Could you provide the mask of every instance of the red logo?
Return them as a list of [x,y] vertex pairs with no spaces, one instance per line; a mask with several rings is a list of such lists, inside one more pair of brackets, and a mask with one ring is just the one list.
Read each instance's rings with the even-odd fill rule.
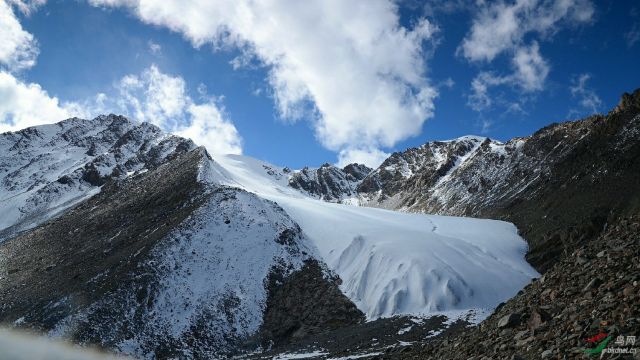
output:
[[590,338],[586,339],[586,342],[591,343],[596,343],[605,338],[609,335],[605,333],[600,333]]

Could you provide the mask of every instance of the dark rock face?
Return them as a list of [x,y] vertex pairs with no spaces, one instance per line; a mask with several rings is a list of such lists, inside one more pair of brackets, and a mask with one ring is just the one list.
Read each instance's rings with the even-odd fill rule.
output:
[[[429,143],[417,148],[412,148],[402,152],[394,153],[359,184],[357,191],[371,201],[383,204],[389,199],[401,193],[419,192],[432,187],[440,181],[445,181],[455,169],[457,165],[473,154],[480,144],[489,139],[469,136],[450,141],[437,141]],[[395,204],[390,207],[404,206],[404,204]]]
[[[99,194],[56,218],[31,231],[0,244],[0,269],[7,271],[0,279],[0,322],[12,323],[21,318],[20,324],[36,330],[50,331],[64,318],[95,302],[106,294],[125,286],[131,275],[146,258],[151,248],[194,211],[206,198],[202,185],[197,182],[197,165],[201,158],[201,150],[185,154],[177,161],[171,162],[152,171],[122,182],[110,180]],[[97,339],[90,329],[78,330],[77,338],[93,342],[107,339]],[[139,287],[140,300],[145,299],[145,287]],[[147,278],[146,274],[139,274],[143,278]]]
[[263,321],[259,334],[260,339],[264,346],[280,346],[294,340],[298,340],[312,335],[363,322],[365,318],[363,313],[337,288],[341,280],[337,277],[327,277],[327,270],[322,268],[316,260],[308,260],[301,269],[285,277],[277,271],[273,272],[269,279],[269,295]]
[[[411,350],[399,356],[386,356],[382,358],[415,359],[468,359],[472,358],[537,359],[543,357],[563,359],[588,357],[583,351],[597,345],[586,340],[602,333],[612,337],[607,347],[623,348],[627,345],[616,345],[615,340],[619,337],[640,336],[640,217],[617,219],[609,225],[604,233],[576,248],[551,267],[544,276],[528,285],[517,295],[477,327],[468,329],[456,335],[414,345]],[[522,313],[523,321],[511,328],[501,327],[502,319],[514,313]],[[594,279],[599,279],[598,284],[590,285]],[[605,354],[613,358],[616,354]],[[630,355],[622,358],[634,358]]]
[[299,171],[294,172],[289,179],[289,186],[304,191],[310,195],[328,201],[339,201],[345,198],[357,195],[356,188],[361,181],[370,173],[371,169],[361,164],[354,163],[346,166],[342,169],[329,164],[324,164],[320,168],[314,169],[306,167]]

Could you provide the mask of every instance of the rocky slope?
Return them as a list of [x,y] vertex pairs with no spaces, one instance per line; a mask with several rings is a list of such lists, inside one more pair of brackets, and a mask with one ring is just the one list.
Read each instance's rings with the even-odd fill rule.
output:
[[401,355],[390,353],[377,357],[383,359],[558,359],[599,357],[603,354],[594,349],[608,337],[607,350],[613,352],[604,356],[623,359],[640,358],[640,342],[632,340],[640,335],[640,217],[616,219],[601,235],[577,248],[555,264],[544,276],[529,285],[515,297],[507,302],[478,327],[471,328],[459,334],[424,342],[417,342],[405,347]]

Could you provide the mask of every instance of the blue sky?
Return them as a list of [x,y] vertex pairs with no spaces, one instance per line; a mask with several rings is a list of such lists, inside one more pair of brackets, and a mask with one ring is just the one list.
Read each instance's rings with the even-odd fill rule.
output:
[[135,119],[153,122],[166,129],[190,137],[217,152],[237,152],[289,167],[316,166],[326,162],[366,161],[373,165],[389,153],[434,140],[477,134],[503,140],[528,135],[549,123],[579,118],[596,111],[605,112],[615,106],[621,93],[640,87],[640,4],[631,0],[589,1],[585,0],[488,2],[474,1],[452,1],[443,6],[435,2],[409,1],[400,2],[370,1],[359,7],[331,1],[301,3],[282,1],[272,6],[257,6],[253,1],[239,1],[231,5],[209,6],[216,2],[160,2],[107,0],[77,1],[34,1],[0,0],[0,33],[12,45],[0,50],[0,126],[3,131],[59,120],[66,115],[94,116],[101,112],[124,113]]

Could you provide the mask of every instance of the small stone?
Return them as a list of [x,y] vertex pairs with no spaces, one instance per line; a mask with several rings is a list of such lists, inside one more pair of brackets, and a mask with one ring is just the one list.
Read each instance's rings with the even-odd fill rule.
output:
[[634,293],[633,289],[634,290],[632,286],[626,286],[623,290],[623,295],[626,297],[630,297]]
[[582,291],[585,292],[589,291],[594,288],[597,288],[602,282],[603,281],[598,278],[594,278],[584,287]]
[[530,332],[531,331],[525,330],[523,331],[521,331],[517,332],[515,336],[514,335],[514,340],[520,340],[526,337]]
[[606,251],[604,250],[599,252],[595,255],[599,258],[602,258],[606,253]]
[[501,328],[513,327],[519,325],[520,321],[520,315],[516,313],[511,313],[501,318],[498,322],[498,327]]
[[542,359],[544,359],[551,358],[553,355],[553,351],[551,350],[544,350],[541,355]]
[[530,337],[520,340],[519,339],[516,343],[516,347],[523,347],[532,342],[535,340],[535,337],[531,336]]

